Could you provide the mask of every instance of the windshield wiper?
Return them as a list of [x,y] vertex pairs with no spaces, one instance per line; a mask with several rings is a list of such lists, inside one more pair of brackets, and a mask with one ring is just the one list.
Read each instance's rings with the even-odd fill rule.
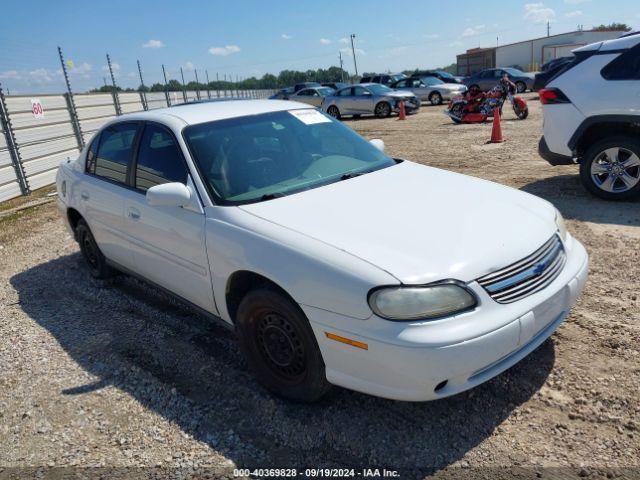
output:
[[280,198],[286,196],[282,193],[278,192],[274,193],[272,193],[263,195],[260,199],[262,201],[271,200],[276,198]]
[[345,180],[357,177],[369,172],[350,172],[343,174],[340,178],[340,180]]

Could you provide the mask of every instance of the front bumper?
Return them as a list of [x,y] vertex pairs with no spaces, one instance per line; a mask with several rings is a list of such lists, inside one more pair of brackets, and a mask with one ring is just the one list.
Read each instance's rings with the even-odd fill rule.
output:
[[[405,107],[405,111],[407,114],[412,113],[416,113],[419,111],[420,107],[420,103],[417,99],[415,100],[405,100],[404,103]],[[399,101],[396,103],[393,108],[393,112],[395,113],[399,113]]]
[[544,136],[542,136],[539,141],[538,150],[539,155],[544,159],[550,164],[554,166],[561,165],[570,165],[575,163],[572,157],[555,153],[550,150],[547,144]]
[[[474,311],[437,321],[409,323],[389,321],[373,316],[366,320],[353,319],[303,305],[303,309],[309,318],[325,362],[328,382],[347,388],[376,396],[405,401],[421,401],[438,399],[462,392],[488,380],[512,366],[533,351],[551,335],[567,315],[585,285],[588,269],[588,256],[583,246],[570,236],[566,244],[567,262],[561,274],[543,290],[512,304],[504,305],[497,303],[474,281],[470,285],[480,299],[480,304]],[[327,339],[326,332],[332,333],[368,344],[366,350]]]

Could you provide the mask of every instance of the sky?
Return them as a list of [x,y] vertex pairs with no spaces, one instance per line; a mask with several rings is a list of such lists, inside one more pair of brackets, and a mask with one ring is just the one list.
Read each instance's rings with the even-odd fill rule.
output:
[[70,79],[73,91],[82,92],[110,81],[105,54],[110,54],[118,86],[137,88],[139,82],[136,60],[140,61],[146,85],[162,81],[162,63],[166,67],[169,78],[180,79],[179,69],[183,68],[186,81],[194,80],[196,71],[201,82],[207,70],[210,79],[258,77],[286,69],[305,70],[339,65],[338,55],[342,52],[345,70],[354,71],[349,35],[354,33],[358,73],[434,68],[454,63],[457,55],[469,48],[486,47],[544,36],[549,21],[552,35],[574,30],[581,24],[586,29],[604,23],[623,22],[640,29],[640,11],[637,0],[483,0],[474,2],[450,0],[420,0],[399,3],[389,0],[314,1],[300,0],[177,1],[149,0],[122,1],[20,0],[0,0],[0,15],[3,19],[0,31],[0,84],[12,94],[61,92],[66,90],[56,47],[61,46],[66,60],[71,60]]

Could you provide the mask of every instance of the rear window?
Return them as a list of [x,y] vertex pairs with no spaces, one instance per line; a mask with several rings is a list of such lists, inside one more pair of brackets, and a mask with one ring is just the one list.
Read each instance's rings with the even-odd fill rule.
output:
[[607,80],[640,80],[640,44],[632,48],[621,54],[604,67],[601,71],[601,76]]

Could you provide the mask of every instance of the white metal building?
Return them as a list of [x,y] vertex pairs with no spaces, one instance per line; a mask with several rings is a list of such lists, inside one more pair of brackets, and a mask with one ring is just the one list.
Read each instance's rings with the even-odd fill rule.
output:
[[571,50],[595,42],[616,38],[625,33],[624,31],[605,31],[581,30],[539,38],[505,45],[501,45],[496,48],[496,67],[517,66],[527,71],[537,71],[541,65],[552,59],[570,55]]

